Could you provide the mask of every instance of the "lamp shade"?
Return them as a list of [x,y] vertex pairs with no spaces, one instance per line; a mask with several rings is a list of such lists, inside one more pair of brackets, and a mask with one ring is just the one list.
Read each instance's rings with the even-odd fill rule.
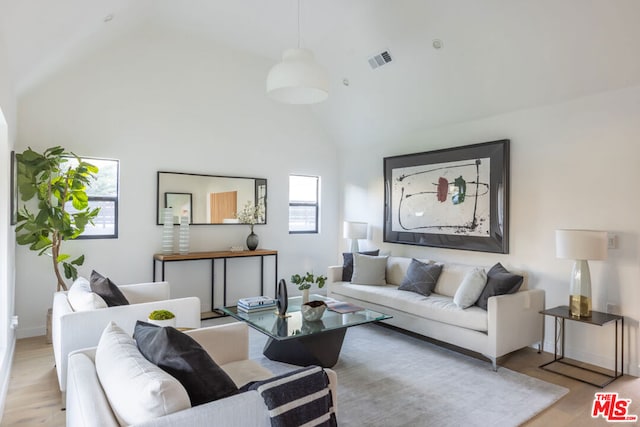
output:
[[605,260],[607,257],[607,233],[604,231],[582,230],[561,229],[556,231],[556,254],[557,258],[577,260]]
[[321,102],[327,99],[329,90],[329,80],[327,72],[324,68],[315,62],[313,53],[309,49],[299,48],[292,48],[284,51],[282,61],[271,68],[266,80],[266,92],[272,98],[280,102],[291,104],[309,104]]
[[351,239],[367,239],[368,224],[366,222],[362,222],[344,221],[344,238]]

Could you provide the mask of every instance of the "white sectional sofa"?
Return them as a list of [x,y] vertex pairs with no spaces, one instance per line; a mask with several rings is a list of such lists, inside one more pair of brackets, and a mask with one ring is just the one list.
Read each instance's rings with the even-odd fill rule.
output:
[[[66,425],[70,427],[116,427],[120,425],[97,373],[95,363],[96,347],[73,352],[69,357],[68,388],[66,399]],[[210,425],[244,427],[271,426],[269,411],[258,391],[248,391],[224,398],[147,420],[133,425],[149,427],[172,426],[203,426]],[[198,342],[239,387],[251,381],[261,380],[273,377],[272,373],[254,361],[248,359],[248,326],[244,323],[236,322],[228,324],[192,330],[185,332]],[[335,372],[325,368],[330,384],[334,411],[337,411],[337,376]],[[127,388],[126,383],[121,386]]]
[[342,266],[331,266],[328,270],[328,296],[337,300],[345,301],[393,316],[386,323],[425,336],[479,353],[490,359],[495,371],[497,358],[524,347],[543,343],[543,321],[539,311],[544,309],[544,290],[527,289],[527,276],[521,272],[515,272],[525,277],[518,293],[489,297],[486,310],[474,305],[463,310],[452,301],[455,293],[467,272],[478,266],[444,263],[433,293],[428,296],[398,289],[411,262],[411,258],[389,256],[387,260],[386,279],[387,285],[361,285],[342,281]]

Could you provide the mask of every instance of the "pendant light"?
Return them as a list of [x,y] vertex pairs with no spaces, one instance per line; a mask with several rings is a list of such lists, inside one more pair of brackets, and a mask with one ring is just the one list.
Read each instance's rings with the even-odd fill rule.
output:
[[284,50],[281,62],[272,67],[267,77],[266,86],[266,92],[272,99],[289,104],[311,104],[324,101],[328,96],[329,81],[327,71],[321,66],[315,62],[313,52],[300,46],[300,0],[298,0],[298,47]]

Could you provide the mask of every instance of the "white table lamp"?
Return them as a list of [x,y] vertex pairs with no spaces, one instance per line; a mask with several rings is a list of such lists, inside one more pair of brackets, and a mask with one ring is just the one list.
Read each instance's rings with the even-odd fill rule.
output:
[[607,257],[607,233],[603,231],[581,230],[556,230],[556,254],[557,258],[571,259],[575,261],[571,277],[570,286],[570,311],[572,316],[577,317],[590,317],[592,308],[591,295],[591,281],[588,260],[605,260]]
[[366,222],[362,222],[344,221],[344,238],[351,239],[351,252],[354,253],[359,251],[358,239],[367,239],[368,224]]

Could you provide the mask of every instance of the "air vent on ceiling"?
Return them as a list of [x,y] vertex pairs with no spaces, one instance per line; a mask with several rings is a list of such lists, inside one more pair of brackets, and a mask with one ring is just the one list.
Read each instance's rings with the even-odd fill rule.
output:
[[387,50],[385,50],[368,58],[369,65],[373,69],[375,69],[391,62],[392,58],[390,52]]

